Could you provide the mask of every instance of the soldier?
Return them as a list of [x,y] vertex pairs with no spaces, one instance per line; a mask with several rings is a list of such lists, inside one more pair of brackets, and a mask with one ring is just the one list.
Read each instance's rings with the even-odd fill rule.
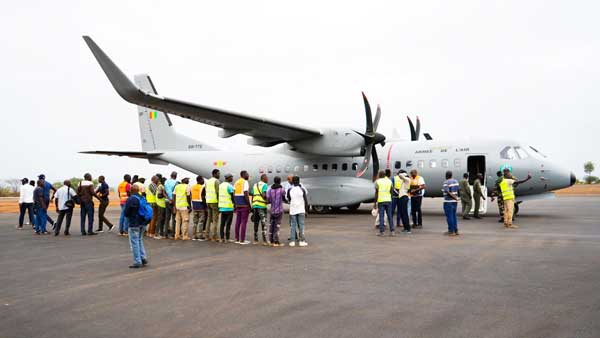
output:
[[503,178],[502,175],[502,171],[498,171],[497,174],[497,179],[495,183],[494,189],[492,192],[491,202],[494,202],[494,197],[498,198],[497,199],[497,203],[499,212],[499,216],[500,218],[498,222],[500,223],[504,223],[504,201],[503,201],[501,192],[500,187],[500,182],[501,184]]
[[468,179],[470,174],[464,172],[462,179],[459,184],[459,193],[461,201],[462,209],[462,215],[463,219],[468,220],[470,219],[469,215],[472,207],[472,194]]
[[474,182],[473,188],[474,208],[474,218],[478,219],[482,219],[479,215],[479,211],[481,202],[481,200],[485,198],[484,194],[483,194],[481,186],[481,182],[483,181],[483,175],[480,173],[478,173]]

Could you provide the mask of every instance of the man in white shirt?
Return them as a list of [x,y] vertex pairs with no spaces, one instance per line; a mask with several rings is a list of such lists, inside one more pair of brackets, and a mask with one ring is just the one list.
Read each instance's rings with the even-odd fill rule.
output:
[[[72,199],[76,194],[75,190],[71,186],[70,180],[65,180],[63,186],[57,190],[54,196],[56,211],[58,213],[58,217],[55,226],[54,236],[58,236],[59,235],[63,219],[64,219],[66,215],[66,225],[64,235],[69,237],[69,228],[70,228],[73,211],[74,204]],[[67,201],[71,201],[68,204]]]
[[292,178],[292,187],[287,192],[287,198],[290,204],[290,216],[291,222],[290,241],[289,246],[294,247],[296,244],[296,228],[298,227],[299,246],[307,246],[304,234],[304,226],[306,211],[308,208],[307,193],[300,183],[300,179],[297,175]]
[[23,178],[21,182],[22,182],[22,186],[20,188],[19,203],[19,207],[20,211],[18,229],[22,231],[25,213],[27,211],[29,217],[29,221],[32,227],[34,223],[33,214],[33,192],[35,187],[29,184],[29,180],[27,178]]

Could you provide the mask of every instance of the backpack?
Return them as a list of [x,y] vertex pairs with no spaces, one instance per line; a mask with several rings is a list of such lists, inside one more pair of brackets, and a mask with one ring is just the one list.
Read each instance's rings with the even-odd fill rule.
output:
[[153,217],[153,212],[152,207],[148,203],[145,198],[142,197],[138,195],[135,195],[139,202],[138,215],[144,220],[145,224],[149,224]]

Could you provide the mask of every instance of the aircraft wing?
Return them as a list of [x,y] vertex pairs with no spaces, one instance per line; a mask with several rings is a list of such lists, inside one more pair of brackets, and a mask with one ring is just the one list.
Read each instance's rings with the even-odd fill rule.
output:
[[85,41],[116,91],[124,100],[137,105],[161,111],[217,127],[223,128],[220,137],[228,137],[238,134],[242,134],[254,137],[252,144],[264,146],[271,146],[279,143],[304,139],[321,135],[321,131],[291,124],[266,119],[253,115],[251,116],[161,96],[144,91],[137,87],[95,43],[89,36],[83,36]]

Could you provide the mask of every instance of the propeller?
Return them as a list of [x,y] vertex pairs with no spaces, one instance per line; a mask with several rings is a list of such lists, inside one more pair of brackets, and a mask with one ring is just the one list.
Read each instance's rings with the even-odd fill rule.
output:
[[365,133],[355,132],[363,137],[365,141],[365,155],[360,168],[356,176],[361,177],[367,170],[372,158],[374,176],[376,176],[379,169],[379,161],[375,145],[379,144],[383,146],[385,145],[385,136],[377,132],[377,130],[381,115],[381,110],[378,104],[377,108],[375,118],[372,118],[371,108],[367,98],[363,91],[362,95],[365,107],[366,119],[366,129]]

